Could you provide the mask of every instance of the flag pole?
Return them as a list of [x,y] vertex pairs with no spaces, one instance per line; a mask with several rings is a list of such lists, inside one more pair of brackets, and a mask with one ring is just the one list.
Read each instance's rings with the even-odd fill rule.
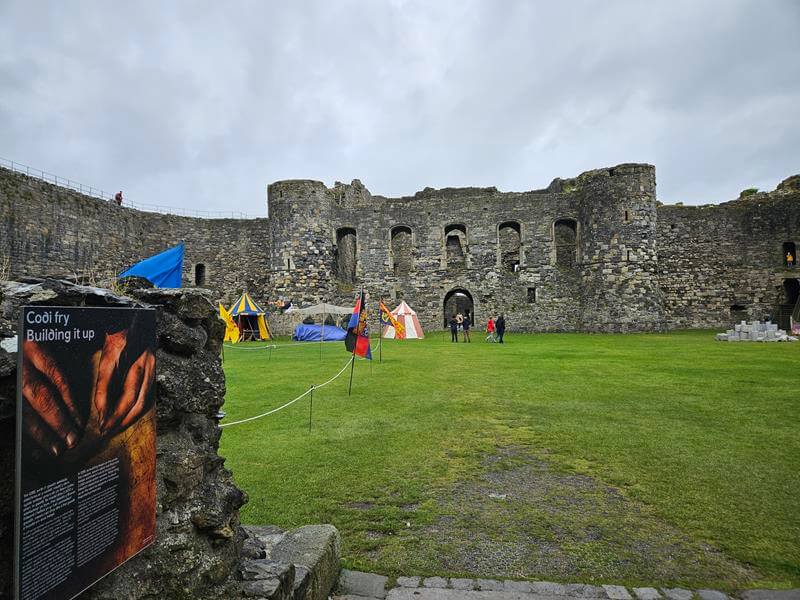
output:
[[[357,344],[357,339],[353,346],[351,361],[351,370],[349,384],[348,392],[348,396],[351,396],[354,367],[355,361],[355,352]],[[360,313],[363,308],[361,301],[363,297],[363,285],[359,293],[358,301],[359,309],[359,320],[360,318]]]
[[[369,333],[370,329],[369,330],[369,325],[367,325],[367,341],[371,349],[371,342],[369,337]],[[370,356],[369,365],[370,363],[370,375],[372,374],[373,368],[373,361]]]
[[351,394],[352,388],[353,375],[355,359],[355,352],[354,350],[351,359],[351,370],[349,384],[348,392],[348,396],[352,395]]
[[322,359],[322,347],[324,339],[325,317],[325,305],[323,301],[323,313],[322,320],[321,335],[319,351],[320,349],[319,357],[320,355],[320,362]]
[[312,424],[313,402],[313,392],[316,386],[312,385],[309,391],[310,391],[310,399],[309,420],[309,434],[311,431]]

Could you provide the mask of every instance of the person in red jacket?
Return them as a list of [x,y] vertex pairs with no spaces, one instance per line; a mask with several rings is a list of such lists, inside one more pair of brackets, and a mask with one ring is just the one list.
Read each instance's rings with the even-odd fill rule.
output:
[[495,342],[495,323],[493,317],[490,316],[488,320],[486,330],[488,334],[485,341]]

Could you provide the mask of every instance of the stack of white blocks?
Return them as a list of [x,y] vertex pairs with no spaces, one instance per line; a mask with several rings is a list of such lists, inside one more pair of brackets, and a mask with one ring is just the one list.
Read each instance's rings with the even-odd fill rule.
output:
[[798,338],[789,335],[775,324],[768,321],[763,323],[759,321],[748,323],[743,320],[740,324],[736,324],[733,328],[724,333],[720,333],[715,336],[718,341],[727,341],[731,342],[746,341],[769,342],[798,341]]

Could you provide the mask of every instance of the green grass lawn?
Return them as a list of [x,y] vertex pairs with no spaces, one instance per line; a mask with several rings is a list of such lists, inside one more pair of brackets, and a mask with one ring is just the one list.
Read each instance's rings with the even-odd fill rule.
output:
[[[333,523],[343,535],[343,559],[348,567],[390,574],[440,574],[720,586],[800,586],[800,402],[797,389],[800,344],[717,343],[709,332],[682,332],[662,335],[509,335],[506,344],[452,344],[437,332],[424,341],[384,341],[383,363],[356,362],[352,396],[348,397],[346,376],[314,394],[311,432],[308,397],[274,415],[223,430],[221,451],[250,500],[241,513],[244,522],[292,527],[319,522]],[[342,344],[288,346],[272,351],[225,348],[227,423],[278,406],[336,373],[348,359]]]

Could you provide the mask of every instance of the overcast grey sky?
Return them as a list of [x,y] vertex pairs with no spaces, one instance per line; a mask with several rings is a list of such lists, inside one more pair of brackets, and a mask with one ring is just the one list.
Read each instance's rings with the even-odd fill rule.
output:
[[697,204],[726,201],[752,185],[766,190],[800,169],[800,15],[799,0],[537,1],[486,1],[151,2],[49,2],[0,0],[0,155],[112,192],[121,188],[132,201],[264,215],[265,185],[278,179],[309,178],[331,183],[359,178],[375,195],[408,195],[427,186],[496,186],[505,192],[545,188],[552,179],[623,162],[655,163],[660,201]]

